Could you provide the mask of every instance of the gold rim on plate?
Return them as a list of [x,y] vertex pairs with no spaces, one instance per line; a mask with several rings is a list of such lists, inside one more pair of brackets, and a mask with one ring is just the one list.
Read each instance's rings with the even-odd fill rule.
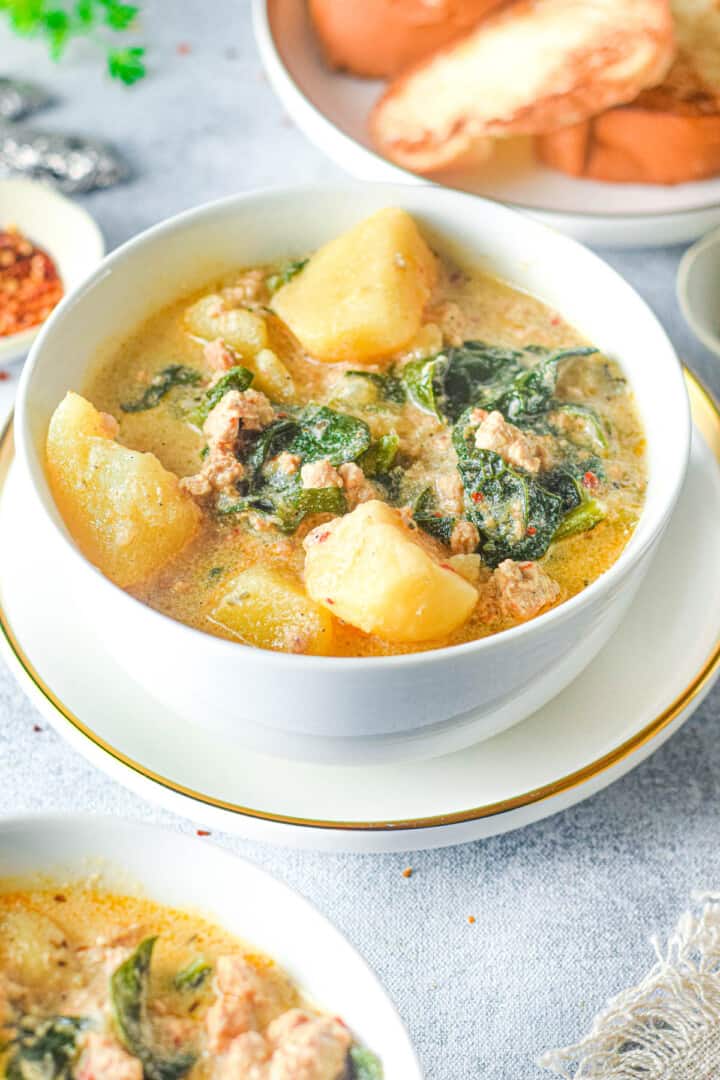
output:
[[[686,689],[662,712],[633,736],[603,756],[564,777],[511,798],[459,812],[416,819],[368,822],[317,820],[272,813],[238,805],[186,787],[145,767],[102,739],[69,710],[40,676],[25,653],[10,626],[6,613],[0,602],[0,629],[16,660],[35,687],[59,715],[96,747],[138,775],[168,790],[208,806],[235,814],[279,824],[339,831],[375,832],[424,829],[464,823],[494,816],[542,802],[569,791],[599,776],[649,743],[671,724],[703,691],[720,668],[720,636],[708,658]],[[710,393],[693,373],[684,369],[694,424],[701,431],[720,467],[720,407]],[[13,456],[12,417],[0,436],[0,493],[4,485]]]

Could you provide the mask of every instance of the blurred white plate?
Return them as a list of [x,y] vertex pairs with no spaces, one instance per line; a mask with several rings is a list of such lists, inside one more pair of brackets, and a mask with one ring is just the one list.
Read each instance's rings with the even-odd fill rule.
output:
[[29,697],[59,733],[96,766],[143,797],[194,820],[257,840],[321,850],[397,851],[457,844],[521,827],[585,799],[642,762],[686,720],[710,688],[720,668],[720,561],[717,557],[717,524],[720,519],[720,413],[698,383],[687,377],[695,425],[689,473],[672,523],[628,616],[607,647],[570,687],[529,719],[480,744],[455,754],[417,762],[343,767],[292,762],[262,755],[180,719],[132,682],[102,649],[102,611],[93,625],[82,621],[67,585],[38,547],[33,505],[11,469],[12,441],[9,429],[0,447],[0,647]]
[[684,315],[692,330],[704,345],[720,358],[720,229],[714,231],[692,246],[682,258],[677,275],[677,290],[679,302]]
[[[75,288],[95,267],[104,256],[105,244],[99,228],[90,215],[79,206],[44,183],[23,179],[0,179],[0,229],[14,224],[33,243],[47,252],[54,260],[66,294]],[[8,336],[0,336],[0,368],[26,354],[41,328],[41,324],[22,332]]]
[[[720,223],[720,178],[674,186],[615,184],[576,179],[535,163],[528,140],[513,140],[502,147],[495,160],[477,172],[448,170],[433,177],[435,182],[500,201],[531,214],[587,243],[616,247],[658,246],[692,241]],[[310,20],[307,4],[296,0],[253,0],[255,32],[260,54],[271,82],[292,118],[313,142],[348,173],[367,181],[429,182],[385,160],[373,149],[367,128],[367,115],[383,84],[334,72],[325,66]]]
[[404,1027],[381,984],[355,949],[307,900],[258,867],[208,842],[160,828],[90,815],[33,815],[0,820],[0,877],[39,878],[41,884],[86,878],[90,874],[104,887],[149,898],[166,905],[198,912],[279,962],[314,1003],[343,1018],[358,1039],[382,1058],[385,1080],[422,1080],[421,1070]]

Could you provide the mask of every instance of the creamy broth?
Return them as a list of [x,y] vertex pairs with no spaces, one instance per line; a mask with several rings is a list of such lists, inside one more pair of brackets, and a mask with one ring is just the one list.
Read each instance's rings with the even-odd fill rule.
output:
[[[89,885],[68,884],[36,888],[0,887],[0,1024],[2,1028],[0,1071],[19,1080],[37,1076],[87,1080],[142,1080],[143,1070],[132,1041],[123,1030],[116,973],[135,956],[149,938],[156,938],[147,985],[147,1008],[143,1037],[153,1056],[144,1076],[155,1076],[158,1062],[166,1064],[166,1075],[189,1080],[233,1080],[246,1074],[242,1053],[248,1043],[266,1069],[275,1049],[274,1076],[292,1079],[301,1074],[292,1068],[293,1055],[318,1047],[313,1077],[323,1080],[345,1080],[346,1075],[363,1077],[362,1057],[370,1052],[353,1048],[361,1063],[355,1073],[347,1062],[352,1040],[345,1026],[312,1008],[276,963],[197,914],[165,907],[142,897],[111,894]],[[41,1038],[50,1048],[67,1037],[67,1059],[40,1073],[32,1073],[33,1053]],[[260,1067],[252,1076],[266,1076]],[[324,1052],[328,1067],[319,1063]]]
[[[605,431],[608,445],[599,452],[601,467],[593,477],[593,496],[602,502],[606,516],[591,529],[552,544],[539,563],[559,586],[557,604],[576,594],[611,566],[627,543],[641,511],[645,488],[645,443],[632,394],[617,365],[598,353],[567,360],[562,366],[556,392],[558,400],[576,402],[596,411]],[[83,390],[90,400],[120,421],[119,439],[130,448],[152,451],[168,469],[183,477],[197,472],[206,438],[186,421],[187,404],[198,396],[195,388],[178,388],[151,410],[123,413],[122,404],[137,397],[156,373],[177,362],[206,372],[203,341],[189,333],[184,317],[189,305],[208,292],[217,293],[247,279],[245,272],[218,282],[154,315],[101,365]],[[194,541],[155,576],[131,590],[136,597],[166,614],[209,633],[233,639],[237,637],[211,617],[214,596],[237,571],[261,563],[303,580],[303,538],[320,519],[311,515],[289,536],[252,517],[219,518],[208,512]],[[518,349],[533,345],[552,350],[585,343],[559,315],[534,298],[484,273],[470,272],[444,261],[415,346],[394,358],[399,370],[406,361],[470,339]],[[378,400],[367,381],[345,374],[359,365],[319,363],[303,352],[278,317],[268,315],[270,345],[291,374],[296,389],[292,404],[320,403],[364,419],[375,439],[392,430],[400,439],[399,457],[406,467],[406,489],[416,493],[433,482],[433,475],[455,471],[456,458],[442,438],[448,425],[409,402],[399,405]],[[521,621],[480,603],[467,621],[445,638],[416,643],[391,642],[335,619],[333,654],[349,656],[387,655],[467,642],[491,634]],[[365,369],[381,374],[389,365],[385,362]],[[587,456],[592,458],[597,448],[589,446]]]

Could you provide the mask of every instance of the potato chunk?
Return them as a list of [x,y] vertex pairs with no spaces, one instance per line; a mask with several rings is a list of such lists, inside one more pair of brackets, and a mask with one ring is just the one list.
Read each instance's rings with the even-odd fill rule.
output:
[[326,606],[340,618],[366,632],[376,634],[389,641],[410,643],[445,637],[467,620],[477,602],[477,592],[463,577],[433,560],[415,540],[396,510],[375,499],[362,504],[351,513],[313,531],[306,539],[305,581],[309,596]]
[[112,418],[100,413],[85,398],[69,392],[52,415],[47,438],[47,467],[53,494],[69,531],[86,557],[114,582],[123,587],[137,584],[155,572],[183,548],[196,532],[200,519],[200,511],[192,501],[181,493],[177,477],[165,469],[153,454],[132,451],[113,441],[117,426]]
[[63,962],[67,980],[67,968],[70,957],[62,930],[48,917],[39,912],[23,908],[18,908],[0,916],[0,970],[11,978],[29,986],[41,986],[45,988],[52,984],[62,972],[59,962]]
[[262,349],[247,364],[248,368],[253,371],[255,377],[253,383],[253,388],[264,392],[272,401],[291,402],[295,394],[295,388],[292,376],[285,365],[271,349]]
[[241,357],[252,357],[267,346],[267,331],[265,320],[259,315],[246,309],[228,307],[222,296],[215,294],[210,294],[193,303],[185,312],[185,323],[190,332],[203,340],[210,341],[220,338]]
[[389,208],[376,213],[316,252],[302,271],[275,294],[271,306],[289,326],[307,352],[319,360],[331,362],[350,360],[356,363],[375,362],[401,349],[411,341],[421,327],[422,313],[437,276],[436,261],[410,216],[402,210]]
[[307,596],[299,584],[279,572],[258,566],[240,572],[224,585],[211,610],[211,618],[248,645],[274,650],[315,655],[325,655],[330,651],[333,641],[332,619],[326,611]]

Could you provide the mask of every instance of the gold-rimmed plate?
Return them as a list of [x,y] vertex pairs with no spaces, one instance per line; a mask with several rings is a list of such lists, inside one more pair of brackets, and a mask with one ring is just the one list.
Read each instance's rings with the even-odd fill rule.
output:
[[687,374],[695,425],[690,471],[676,514],[631,612],[608,646],[572,686],[528,720],[468,751],[417,763],[342,768],[272,760],[182,721],[134,685],[102,650],[102,612],[94,626],[80,620],[60,575],[44,560],[33,524],[33,508],[12,465],[12,432],[7,430],[0,446],[0,635],[8,661],[37,707],[64,737],[98,767],[149,800],[220,829],[286,845],[362,851],[401,850],[458,843],[518,828],[580,801],[640,763],[686,720],[709,690],[720,667],[720,562],[717,558],[717,528],[720,521],[720,412],[705,390]]

